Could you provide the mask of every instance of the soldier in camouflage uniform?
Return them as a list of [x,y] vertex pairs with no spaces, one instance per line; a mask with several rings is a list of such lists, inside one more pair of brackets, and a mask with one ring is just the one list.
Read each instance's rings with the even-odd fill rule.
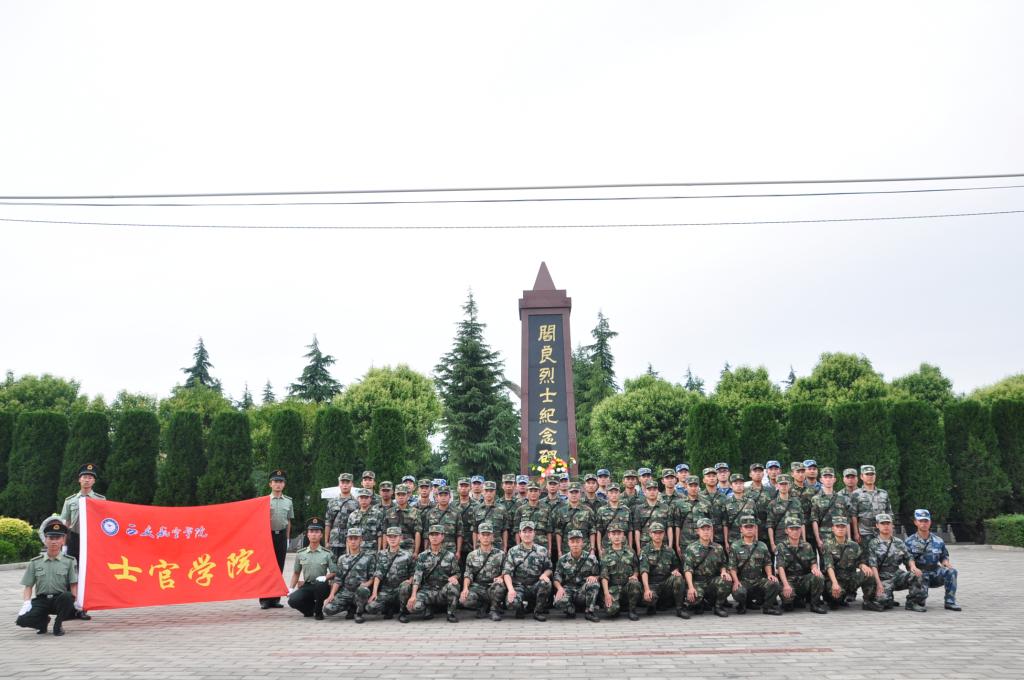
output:
[[580,502],[589,507],[596,517],[597,510],[606,502],[601,497],[597,495],[598,485],[598,479],[596,475],[592,473],[588,473],[584,479],[583,495]]
[[872,570],[867,564],[864,548],[849,538],[849,520],[845,515],[837,514],[832,518],[830,535],[824,542],[820,552],[823,568],[829,580],[823,592],[823,596],[830,609],[848,606],[848,600],[851,596],[855,599],[857,590],[862,589],[864,596],[863,609],[880,611],[882,607],[875,599],[876,584]]
[[347,553],[338,558],[338,565],[335,578],[331,581],[331,588],[322,612],[327,616],[332,616],[345,610],[347,619],[355,618],[356,623],[363,623],[366,603],[370,595],[370,588],[376,568],[376,551],[370,552],[361,550],[362,530],[357,527],[350,527],[347,531]]
[[586,619],[593,622],[600,622],[596,612],[597,598],[601,591],[600,578],[600,565],[594,554],[583,551],[584,541],[583,532],[572,529],[569,533],[569,552],[560,557],[554,572],[554,607],[564,612],[567,618],[575,618],[578,607],[583,607]]
[[623,476],[623,489],[620,496],[620,502],[627,507],[631,509],[636,504],[643,501],[644,496],[641,490],[637,487],[639,478],[636,470],[627,470]]
[[[848,506],[852,508],[852,496],[859,490],[858,483],[858,473],[856,469],[852,468],[846,468],[843,472],[843,487],[836,492],[844,496]],[[852,534],[849,538],[853,539]]]
[[812,518],[811,507],[813,498],[818,492],[817,486],[808,486],[805,463],[797,461],[791,464],[791,472],[792,482],[790,492],[791,496],[799,500],[801,507],[804,530],[801,538],[810,544],[813,548],[817,549],[811,525]]
[[600,573],[605,610],[609,618],[617,618],[624,599],[626,602],[628,619],[636,621],[640,618],[636,612],[641,590],[637,569],[638,565],[635,553],[625,545],[625,526],[613,525],[608,530],[612,545],[602,557]]
[[647,604],[649,614],[655,614],[661,603],[662,610],[673,602],[677,615],[681,618],[688,618],[688,614],[684,611],[684,600],[682,566],[678,556],[665,542],[666,527],[659,522],[654,522],[650,528],[651,541],[641,550],[638,560],[638,569],[642,586],[642,601]]
[[892,514],[892,508],[888,494],[885,490],[876,488],[876,471],[874,465],[861,465],[861,471],[862,487],[852,494],[852,512],[857,532],[855,540],[865,545],[878,533],[876,530],[877,514]]
[[950,562],[948,550],[942,538],[930,532],[931,524],[930,510],[925,509],[915,509],[914,520],[917,531],[905,540],[905,544],[916,564],[922,570],[922,581],[925,588],[944,587],[945,591],[944,608],[953,611],[961,611],[961,607],[956,602],[957,582],[958,572]]
[[452,504],[453,512],[457,513],[461,528],[460,535],[461,540],[457,554],[460,560],[460,565],[463,565],[468,554],[474,547],[475,512],[479,502],[470,495],[470,478],[459,478],[457,489],[458,497],[454,498]]
[[788,475],[780,474],[776,481],[778,493],[768,506],[766,524],[766,531],[768,535],[768,544],[773,554],[777,554],[780,546],[787,541],[786,525],[788,518],[797,518],[803,527],[804,521],[801,502],[790,494],[791,479]]
[[494,527],[494,547],[503,551],[509,543],[508,539],[511,516],[506,513],[505,505],[497,503],[496,496],[496,483],[488,480],[484,485],[484,495],[483,502],[477,505],[472,512],[473,539],[473,546],[478,548],[478,526],[484,522],[488,522]]
[[419,510],[408,504],[409,494],[408,488],[403,485],[399,485],[396,490],[396,502],[385,510],[384,521],[384,528],[398,527],[401,532],[401,549],[411,552],[413,558],[418,557],[422,535],[422,518]]
[[838,515],[849,517],[849,510],[848,499],[834,491],[835,474],[833,467],[824,467],[821,471],[821,491],[811,499],[811,514],[812,534],[816,539],[815,545],[819,546],[819,553],[826,540],[832,536],[832,518]]
[[420,479],[417,483],[417,491],[418,495],[410,502],[410,505],[417,508],[421,514],[427,509],[435,504],[431,497],[431,493],[432,489],[431,480],[427,479]]
[[724,506],[727,498],[718,492],[718,474],[712,466],[703,469],[703,482],[705,488],[700,491],[700,495],[706,502],[708,510],[707,517],[712,521],[714,529],[712,540],[724,547],[726,540],[724,521]]
[[[550,599],[552,586],[551,582],[552,566],[547,549],[534,544],[535,527],[532,522],[525,522],[519,528],[520,542],[507,552],[502,571],[505,588],[507,592],[506,602],[513,610],[517,618],[521,618],[532,603],[534,620],[546,622],[546,614]],[[500,620],[500,613],[496,610],[492,610],[492,620]]]
[[751,514],[741,516],[737,521],[741,532],[741,538],[733,542],[728,557],[728,566],[732,579],[732,595],[737,604],[736,613],[743,615],[754,600],[762,603],[762,614],[781,615],[778,600],[781,586],[778,579],[773,573],[771,552],[764,542],[757,540],[757,530],[756,517]]
[[568,551],[568,532],[573,529],[579,529],[585,536],[585,544],[584,549],[589,552],[596,548],[596,538],[595,517],[591,509],[580,502],[580,485],[576,482],[571,482],[568,491],[569,498],[567,502],[558,508],[553,518],[557,546],[559,554],[563,554]]
[[530,482],[527,487],[527,502],[518,505],[512,517],[512,527],[521,526],[524,521],[534,522],[535,528],[535,543],[548,549],[550,555],[553,551],[555,541],[552,532],[552,511],[550,506],[540,502],[540,488],[536,483]]
[[423,528],[424,534],[431,526],[440,525],[443,529],[443,538],[444,548],[453,552],[458,556],[463,546],[463,524],[459,511],[450,503],[451,497],[450,487],[440,486],[436,493],[437,500],[436,504],[422,513]]
[[730,549],[732,543],[741,539],[740,520],[743,516],[752,515],[756,512],[757,504],[755,500],[747,495],[743,476],[737,473],[730,476],[730,484],[734,494],[725,501],[723,511],[724,515],[723,522],[727,529]]
[[708,516],[710,512],[710,506],[707,500],[699,494],[700,479],[694,475],[690,475],[685,478],[687,492],[685,496],[677,500],[675,506],[676,546],[676,551],[682,563],[686,548],[692,543],[698,540],[696,525],[698,520]]
[[602,555],[611,545],[608,535],[608,527],[614,524],[621,524],[628,528],[631,522],[631,510],[621,503],[621,490],[618,484],[612,483],[606,489],[607,501],[597,512],[596,519],[598,556]]
[[358,503],[352,495],[352,473],[341,473],[338,478],[339,484],[339,496],[328,501],[325,519],[326,528],[328,536],[328,546],[337,558],[344,553],[348,525],[347,521],[349,514],[358,508]]
[[[411,614],[418,614],[425,620],[433,617],[432,609],[446,608],[448,623],[458,623],[455,613],[457,607],[459,594],[459,567],[455,552],[447,548],[445,526],[437,524],[428,527],[429,549],[422,552],[417,559],[411,584],[403,584],[400,588],[400,599],[404,600],[406,608]],[[407,623],[408,617],[404,620],[400,617],[400,622]]]
[[361,480],[361,487],[366,490],[370,491],[371,506],[375,507],[381,505],[381,498],[379,494],[374,491],[376,485],[375,472],[371,470],[367,470],[362,473]]
[[550,514],[553,516],[557,508],[564,502],[559,493],[558,489],[559,485],[559,480],[553,475],[549,475],[546,480],[545,485],[546,494],[540,499],[540,503],[549,509]]
[[692,613],[702,614],[706,603],[711,605],[715,614],[722,617],[729,616],[725,606],[731,587],[731,576],[727,570],[727,556],[721,545],[712,541],[714,526],[711,518],[702,518],[697,521],[698,540],[687,547],[684,556],[684,573],[687,589],[686,598]]
[[477,618],[485,618],[489,609],[493,610],[501,606],[501,599],[507,594],[503,584],[502,571],[505,553],[493,545],[494,527],[490,522],[482,522],[477,529],[479,547],[470,552],[466,560],[459,602],[464,608],[477,610]]
[[371,505],[372,499],[372,492],[364,487],[355,491],[359,505],[358,508],[349,514],[347,522],[348,528],[360,528],[362,539],[360,548],[363,552],[374,553],[379,549],[379,539],[383,530],[384,520],[383,513],[379,505]]
[[384,619],[390,619],[396,610],[400,616],[407,617],[406,602],[400,598],[400,589],[403,583],[411,587],[411,581],[414,569],[415,559],[410,552],[401,548],[402,530],[399,526],[391,526],[386,531],[386,548],[377,554],[375,571],[370,595],[367,602],[366,613],[373,614],[382,614]]
[[824,578],[817,561],[817,555],[813,547],[802,539],[804,526],[800,518],[791,516],[786,521],[787,542],[777,546],[776,563],[779,576],[782,583],[782,596],[784,605],[789,611],[798,599],[805,603],[810,611],[820,614],[828,614],[828,609],[821,601],[821,596],[824,585]]
[[[633,546],[641,550],[651,541],[650,526],[655,523],[659,523],[663,526],[670,529],[674,528],[673,509],[659,499],[658,482],[652,479],[645,484],[645,500],[633,507],[630,520],[630,527],[633,532]],[[674,532],[671,532],[668,548],[674,548]]]
[[757,463],[752,463],[749,469],[751,480],[746,486],[745,495],[754,502],[754,514],[758,527],[757,539],[763,541],[768,547],[768,540],[766,528],[767,510],[771,501],[777,493],[775,489],[764,484],[764,465]]
[[[913,557],[902,540],[893,535],[892,515],[886,513],[879,513],[872,518],[879,532],[868,544],[867,551],[868,565],[874,569],[877,596],[886,610],[894,606],[893,591],[910,590],[905,604],[906,609],[917,612],[926,612],[925,604],[929,590],[923,585],[922,572],[916,565]],[[899,569],[900,565],[906,567],[905,571]]]

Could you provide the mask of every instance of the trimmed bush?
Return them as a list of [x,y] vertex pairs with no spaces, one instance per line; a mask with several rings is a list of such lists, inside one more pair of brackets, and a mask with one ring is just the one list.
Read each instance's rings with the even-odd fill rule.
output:
[[944,449],[944,437],[939,412],[926,402],[918,400],[896,402],[892,408],[892,429],[901,464],[900,474],[904,525],[913,526],[913,511],[917,508],[929,508],[936,526],[947,520],[952,502],[951,485],[951,473]]
[[835,439],[838,449],[838,462],[840,468],[850,467],[858,469],[860,465],[871,464],[876,468],[878,488],[885,489],[888,493],[894,512],[899,513],[901,506],[901,487],[899,453],[893,438],[889,411],[885,403],[880,400],[870,400],[862,402],[853,402],[837,405],[833,413]]
[[15,547],[10,543],[4,540],[0,540],[0,564],[7,564],[19,561]]
[[247,416],[243,413],[232,411],[218,413],[213,420],[208,442],[209,457],[206,471],[199,480],[197,488],[197,501],[202,504],[211,504],[237,501],[252,498],[255,492],[250,478],[252,467],[252,449]]
[[991,418],[999,448],[1002,467],[1010,480],[1012,491],[1006,509],[1018,512],[1024,510],[1024,401],[1004,399],[998,399],[991,404]]
[[[297,411],[285,408],[275,412],[271,419],[271,436],[268,457],[268,472],[279,467],[285,471],[287,478],[285,493],[292,498],[296,517],[294,522],[295,526],[302,526],[307,517],[306,488],[308,484],[307,465],[303,448],[303,423],[301,415]],[[268,490],[266,478],[263,479],[260,491]]]
[[701,401],[694,405],[690,410],[686,436],[686,448],[691,470],[698,470],[712,466],[718,462],[727,462],[734,467],[738,460],[738,451],[733,426],[724,409],[715,403],[708,401]]
[[59,475],[65,447],[68,439],[68,420],[63,414],[45,411],[21,412],[16,421],[14,443],[9,462],[9,479],[0,502],[4,514],[22,518],[36,525],[51,514],[57,492]]
[[384,407],[374,411],[371,421],[371,426],[368,437],[368,468],[375,470],[381,480],[400,482],[408,456],[404,419],[399,409]]
[[202,433],[202,419],[199,413],[194,411],[177,411],[172,414],[165,434],[166,446],[166,458],[161,467],[157,489],[154,498],[154,504],[165,506],[189,506],[197,504],[196,488],[198,479],[205,472],[206,464]]
[[112,499],[122,502],[148,505],[152,503],[156,487],[157,460],[159,449],[160,426],[156,414],[146,409],[128,409],[121,416],[114,435],[113,451],[108,461],[106,475],[109,480],[108,493]]
[[[788,454],[792,461],[802,461],[809,458],[815,460],[820,468],[828,466],[836,467],[837,458],[835,441],[833,435],[831,418],[823,405],[815,402],[799,402],[790,406],[787,416],[786,439]],[[789,467],[784,460],[783,469],[788,473]]]
[[0,411],[0,493],[4,490],[7,484],[8,478],[8,463],[13,444],[15,424],[15,417],[13,412],[7,411]]
[[[0,543],[7,544],[10,548],[12,556],[7,562],[26,560],[36,556],[43,548],[37,532],[30,524],[20,519],[9,517],[0,517]],[[4,562],[3,556],[0,554],[0,563]]]
[[753,404],[744,408],[740,415],[740,429],[738,442],[742,466],[740,473],[746,475],[750,464],[757,462],[763,464],[772,459],[781,460],[783,452],[781,427],[776,417],[776,407],[765,404]]
[[1013,514],[1011,515],[1004,515],[984,520],[986,542],[992,544],[1024,547],[1024,514]]
[[104,494],[109,484],[105,466],[111,451],[110,424],[106,413],[97,411],[86,411],[75,416],[72,422],[70,437],[64,453],[57,496],[57,508],[61,507],[66,497],[79,491],[78,472],[83,464],[94,463],[98,468],[98,477],[93,489],[98,493]]
[[968,530],[980,535],[982,519],[996,516],[1004,505],[1010,490],[1010,482],[1000,464],[997,440],[988,408],[977,400],[962,400],[948,405],[944,412],[944,419],[947,457],[950,467],[958,473],[953,479],[954,518],[964,523]]

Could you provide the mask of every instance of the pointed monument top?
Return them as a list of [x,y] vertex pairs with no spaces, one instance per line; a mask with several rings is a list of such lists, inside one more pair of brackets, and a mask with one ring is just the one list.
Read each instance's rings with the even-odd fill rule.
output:
[[533,290],[537,291],[544,290],[556,290],[553,282],[545,262],[542,261],[534,286]]

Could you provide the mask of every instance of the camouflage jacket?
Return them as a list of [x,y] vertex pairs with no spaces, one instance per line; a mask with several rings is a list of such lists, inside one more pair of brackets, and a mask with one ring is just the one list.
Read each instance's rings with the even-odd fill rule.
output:
[[[480,503],[471,499],[463,505],[458,498],[452,500],[450,506],[453,512],[457,513],[461,528],[461,534],[463,538],[463,551],[471,550],[473,546],[472,540],[476,525],[475,516],[476,510]],[[495,527],[496,535],[500,536],[501,527]],[[453,541],[452,546],[456,544]]]
[[657,522],[662,524],[666,530],[666,536],[669,529],[675,526],[675,520],[672,508],[668,505],[659,501],[652,505],[645,500],[633,507],[631,514],[631,530],[640,531],[641,547],[647,545],[650,540],[650,525]]
[[903,541],[895,536],[889,541],[884,541],[876,535],[868,544],[866,557],[868,565],[878,569],[880,580],[893,579],[899,570],[899,566],[903,565],[908,569],[912,556]]
[[337,569],[334,581],[340,584],[340,592],[354,592],[359,585],[372,579],[376,568],[376,551],[372,552],[361,552],[357,554],[344,554],[337,558]]
[[553,517],[557,509],[561,506],[567,503],[560,497],[556,495],[555,499],[553,500],[545,494],[540,499],[539,504],[548,508],[551,515]]
[[370,551],[376,552],[378,548],[377,541],[383,530],[384,517],[379,506],[371,506],[368,510],[364,511],[357,509],[348,515],[348,528],[358,527],[362,529],[362,545],[361,550],[365,552]]
[[328,539],[328,546],[333,547],[341,547],[345,545],[348,525],[347,521],[350,513],[358,508],[358,502],[350,496],[343,498],[335,498],[328,501],[324,522],[332,527]]
[[765,567],[772,564],[772,556],[767,545],[761,541],[756,541],[752,544],[748,544],[741,539],[731,542],[731,548],[728,558],[728,568],[736,571],[741,582],[747,582],[766,577]]
[[811,522],[818,522],[820,533],[823,539],[832,535],[832,518],[838,514],[850,519],[850,511],[848,498],[837,493],[828,494],[820,493],[812,498],[811,505]]
[[609,504],[603,505],[598,511],[596,515],[596,530],[602,535],[602,545],[606,548],[610,545],[610,541],[607,536],[609,527],[613,524],[622,524],[627,532],[631,530],[631,513],[629,508],[621,503],[617,507],[613,507]]
[[397,588],[403,582],[409,579],[414,574],[415,562],[410,551],[400,549],[396,554],[386,550],[378,551],[374,577],[380,579],[379,591]]
[[698,540],[696,529],[696,523],[698,519],[709,517],[711,510],[710,504],[706,499],[699,496],[696,500],[691,500],[688,496],[676,501],[675,508],[675,519],[674,523],[680,530],[680,544],[684,546]]
[[625,492],[624,486],[622,492],[620,495],[620,503],[630,509],[639,503],[644,502],[644,495],[638,487],[635,494],[630,495]]
[[712,542],[709,546],[705,546],[698,540],[687,547],[684,554],[684,570],[693,574],[694,581],[703,581],[720,576],[722,568],[727,567],[727,557],[724,549],[720,544]]
[[805,524],[809,525],[812,519],[811,508],[813,498],[818,495],[820,490],[817,486],[805,486],[805,487],[793,490],[790,494],[800,499]]
[[875,518],[878,513],[893,513],[888,494],[885,490],[876,488],[870,491],[860,487],[851,497],[851,511],[858,519],[858,530],[861,536],[875,536]]
[[949,558],[948,550],[942,538],[931,532],[927,539],[921,539],[918,534],[914,533],[905,540],[904,544],[914,560],[917,567],[925,571],[933,571]]
[[837,543],[835,537],[831,536],[825,539],[821,551],[822,569],[826,570],[831,566],[839,577],[850,574],[866,562],[864,551],[860,545],[848,537],[842,544]]
[[739,540],[741,536],[740,529],[740,518],[745,515],[750,514],[756,517],[757,504],[756,500],[747,496],[745,492],[743,498],[731,497],[726,501],[724,508],[724,516],[723,521],[729,528],[729,538],[730,542]]
[[583,534],[586,542],[592,534],[596,531],[594,515],[590,508],[580,503],[575,509],[567,503],[558,508],[553,518],[555,531],[562,536],[563,545],[567,550],[568,532],[573,529],[579,529]]
[[712,493],[708,493],[706,489],[702,489],[698,494],[706,503],[708,509],[706,517],[712,520],[715,529],[714,534],[717,539],[721,534],[721,528],[724,523],[724,508],[727,501],[728,497],[716,492]]
[[588,498],[585,494],[582,494],[580,502],[590,508],[592,512],[596,514],[599,508],[606,504],[607,501],[599,496],[595,495],[593,499]]
[[516,495],[511,499],[506,499],[503,497],[498,498],[496,502],[498,505],[502,506],[506,514],[510,521],[514,518],[516,510],[523,504],[527,502]]
[[780,495],[773,500],[768,507],[766,523],[766,528],[774,532],[775,541],[777,546],[786,539],[785,526],[785,520],[789,517],[798,517],[803,524],[804,519],[801,502],[792,496],[788,499],[784,499]]
[[510,528],[511,522],[511,517],[507,514],[504,506],[496,502],[492,505],[478,504],[472,514],[472,527],[474,532],[477,532],[480,524],[484,522],[491,522],[494,532],[494,547],[500,550],[504,550],[504,532]]
[[426,550],[418,556],[415,566],[413,578],[413,583],[422,589],[439,590],[445,586],[451,576],[459,576],[459,569],[458,560],[454,552],[443,548],[436,554],[431,550]]
[[767,509],[772,499],[777,495],[777,491],[771,488],[762,485],[759,489],[751,486],[746,489],[744,496],[752,499],[755,504],[755,513],[759,526],[764,527],[767,517]]
[[533,586],[544,572],[553,569],[547,549],[535,544],[527,548],[522,544],[518,544],[510,549],[506,554],[501,573],[510,575],[514,586]]
[[793,546],[787,539],[785,543],[777,544],[776,564],[779,569],[784,569],[788,579],[805,575],[810,573],[812,566],[817,565],[817,555],[815,549],[808,543],[801,540],[797,546]]
[[[535,507],[525,503],[518,506],[511,522],[511,532],[516,533],[523,521],[532,521],[535,525],[535,541],[539,544],[546,546],[547,538],[552,528],[552,510],[540,502]],[[515,540],[510,537],[510,541]]]
[[408,506],[403,509],[396,505],[386,509],[384,520],[384,529],[394,526],[400,527],[402,531],[401,548],[405,550],[412,550],[416,533],[422,533],[422,518],[418,509]]
[[610,586],[620,586],[626,583],[631,576],[637,572],[637,560],[633,551],[628,548],[624,547],[619,550],[609,549],[603,554],[600,564],[600,578],[608,580]]
[[485,553],[482,548],[475,549],[468,554],[464,570],[464,578],[469,579],[471,584],[490,585],[494,578],[501,575],[505,554],[502,550],[492,547],[490,551]]
[[421,514],[423,523],[422,532],[423,536],[427,536],[429,532],[429,527],[436,524],[444,526],[444,544],[446,548],[454,551],[457,545],[456,540],[463,530],[463,526],[459,512],[454,505],[450,504],[443,510],[438,506],[434,506]]
[[648,582],[651,587],[664,583],[670,577],[673,570],[681,570],[681,563],[676,553],[667,547],[667,541],[663,541],[661,548],[655,551],[653,543],[648,543],[640,552],[638,560],[638,573],[648,573]]
[[588,577],[600,575],[600,564],[590,551],[583,550],[579,558],[574,558],[570,552],[561,555],[555,568],[553,580],[561,584],[563,588],[572,588],[577,589],[582,587]]

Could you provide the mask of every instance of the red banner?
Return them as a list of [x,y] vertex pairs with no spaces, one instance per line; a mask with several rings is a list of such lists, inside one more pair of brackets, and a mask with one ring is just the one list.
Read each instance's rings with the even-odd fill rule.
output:
[[271,538],[269,496],[256,499],[209,506],[179,507],[154,507],[87,498],[80,499],[81,540],[78,603],[88,610],[93,610],[252,598],[285,596],[287,588],[278,568]]

